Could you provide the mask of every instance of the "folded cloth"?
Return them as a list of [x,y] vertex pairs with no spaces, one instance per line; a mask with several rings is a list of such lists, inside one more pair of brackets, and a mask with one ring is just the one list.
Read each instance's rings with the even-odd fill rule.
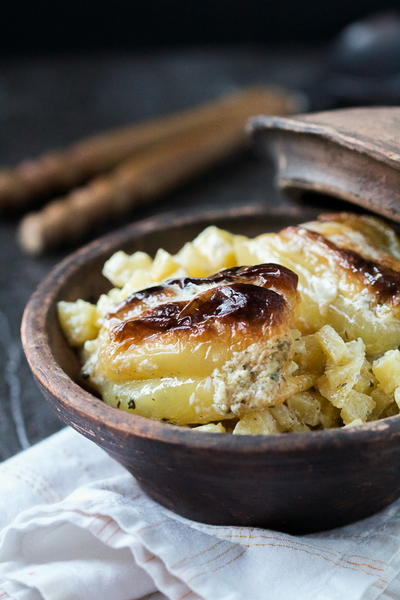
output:
[[214,526],[193,522],[175,515],[150,499],[143,493],[133,477],[92,443],[70,429],[66,429],[0,465],[0,600],[132,600],[141,598],[183,600],[363,600],[400,598],[400,502],[395,503],[377,515],[349,526],[327,532],[305,536],[292,536],[273,531],[249,527]]

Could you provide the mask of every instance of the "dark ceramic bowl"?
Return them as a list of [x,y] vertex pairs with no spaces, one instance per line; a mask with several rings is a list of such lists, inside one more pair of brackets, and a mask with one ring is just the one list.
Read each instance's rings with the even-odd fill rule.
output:
[[126,413],[107,405],[83,387],[78,358],[64,338],[57,321],[56,304],[58,300],[95,299],[110,287],[101,274],[102,263],[118,248],[131,252],[140,249],[153,253],[161,246],[174,253],[185,241],[191,239],[208,224],[214,223],[238,233],[253,235],[304,220],[304,213],[266,214],[258,206],[223,213],[210,213],[191,218],[160,217],[133,224],[84,247],[58,265],[41,284],[28,303],[22,322],[22,337],[24,349],[31,368],[47,400],[63,421],[103,448],[134,475],[142,487],[151,497],[175,512],[195,520],[216,524],[254,525],[294,532],[309,532],[339,526],[370,515],[389,504],[400,495],[400,417],[394,417],[353,428],[274,436],[240,436],[200,433]]

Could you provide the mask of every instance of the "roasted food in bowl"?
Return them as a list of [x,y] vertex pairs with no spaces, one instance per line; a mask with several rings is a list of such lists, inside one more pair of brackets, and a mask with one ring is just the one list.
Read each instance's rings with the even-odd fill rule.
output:
[[[192,219],[172,218],[168,225],[164,217],[132,225],[82,249],[57,266],[31,298],[23,318],[22,335],[26,356],[45,395],[62,419],[99,445],[131,471],[151,497],[184,516],[211,523],[260,525],[291,531],[311,531],[343,524],[369,515],[390,503],[400,495],[400,424],[396,399],[398,384],[396,323],[397,319],[397,237],[393,230],[378,220],[360,219],[358,231],[347,214],[299,225],[299,215],[268,214],[252,206],[233,214],[202,216]],[[226,291],[233,285],[254,286],[281,298],[283,320],[278,325],[276,310],[271,312],[272,322],[245,324],[245,331],[265,332],[272,343],[287,339],[291,349],[279,354],[279,372],[289,379],[301,377],[304,387],[286,398],[282,392],[287,382],[270,380],[270,394],[243,409],[242,403],[227,403],[233,413],[207,423],[187,422],[182,427],[165,422],[160,413],[144,417],[137,411],[149,406],[140,394],[123,403],[114,396],[115,390],[132,385],[152,385],[160,373],[136,379],[128,372],[129,381],[109,381],[109,396],[103,391],[113,355],[102,342],[125,327],[124,311],[130,300],[143,312],[149,293],[140,298],[137,293],[169,278],[172,304],[178,299],[184,277],[211,279],[204,289],[195,281],[192,298],[185,298],[185,307],[200,293],[215,294],[219,283]],[[207,272],[193,272],[181,264],[167,274],[160,267],[195,253],[196,244],[184,245],[211,224],[234,233],[228,235],[230,242],[220,253],[208,242]],[[137,261],[139,251],[148,255],[139,271],[135,263],[135,277],[124,280],[124,261]],[[192,372],[202,367],[189,351],[185,356],[183,369]],[[233,333],[222,323],[220,336],[212,335],[203,339],[213,345]],[[280,289],[270,281],[263,283],[254,265],[264,265],[264,279],[274,275],[276,283],[287,281]],[[135,322],[140,314],[131,314],[130,335],[144,329]],[[174,399],[173,386],[159,406],[168,406]],[[113,277],[113,290],[100,272],[106,262],[105,274]],[[124,363],[125,341],[121,339],[122,348],[114,356]],[[269,340],[257,335],[253,340],[261,349]],[[105,365],[91,358],[104,349]],[[347,319],[342,307],[359,307]],[[222,365],[233,357],[216,353]],[[243,435],[209,433],[218,429]],[[138,336],[146,351],[149,338]],[[173,360],[169,376],[178,377]],[[243,352],[247,341],[237,338]],[[124,254],[106,263],[118,251]],[[315,234],[318,244],[307,243]],[[193,310],[185,316],[193,323]],[[169,254],[155,253],[160,246]],[[137,359],[127,352],[126,361]],[[158,291],[152,297],[159,306]],[[270,403],[261,408],[258,401]]]
[[93,305],[78,299],[75,303],[59,302],[58,307],[61,324],[68,339],[81,350],[83,375],[105,401],[114,407],[166,422],[193,427],[200,432],[247,434],[272,434],[355,425],[398,413],[400,398],[400,321],[399,317],[400,245],[396,232],[381,220],[370,216],[347,213],[321,214],[317,220],[251,238],[210,226],[175,254],[159,249],[154,259],[140,250],[130,255],[119,250],[104,264],[103,273],[116,286]]

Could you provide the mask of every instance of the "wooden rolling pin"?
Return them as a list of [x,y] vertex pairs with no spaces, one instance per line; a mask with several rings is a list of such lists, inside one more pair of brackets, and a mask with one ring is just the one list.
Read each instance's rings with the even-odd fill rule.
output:
[[244,122],[248,116],[262,113],[267,114],[287,114],[295,111],[296,103],[294,97],[282,90],[259,86],[218,99],[186,111],[118,129],[81,141],[66,149],[49,153],[34,160],[25,161],[13,169],[0,169],[0,209],[20,209],[31,205],[35,200],[69,190],[95,176],[110,170],[129,157],[138,152],[164,141],[215,123],[240,119]]
[[87,232],[96,224],[110,219],[173,189],[244,146],[246,138],[242,121],[235,120],[229,123],[225,122],[182,136],[178,139],[165,141],[154,148],[124,162],[109,174],[96,178],[85,186],[72,192],[66,197],[52,201],[39,212],[29,214],[21,221],[19,229],[19,240],[23,248],[30,253],[37,254],[49,248],[78,239]]
[[267,90],[263,88],[255,88],[224,101],[218,101],[218,111],[213,111],[213,118],[206,124],[194,127],[187,127],[185,131],[169,137],[123,161],[113,170],[104,175],[95,178],[84,186],[74,190],[69,194],[53,201],[38,212],[29,214],[20,222],[19,240],[23,248],[30,253],[37,254],[55,246],[78,240],[95,225],[110,219],[170,191],[211,166],[243,148],[248,143],[245,128],[246,119],[252,115],[271,111],[285,113],[296,108],[295,100],[287,93]]

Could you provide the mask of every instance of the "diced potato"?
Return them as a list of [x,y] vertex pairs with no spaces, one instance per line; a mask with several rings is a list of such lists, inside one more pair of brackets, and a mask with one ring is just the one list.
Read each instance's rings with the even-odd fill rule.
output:
[[221,422],[217,423],[219,424],[211,423],[199,426],[193,428],[194,431],[197,431],[207,433],[226,433],[226,429],[225,428]]
[[213,273],[212,269],[205,255],[192,243],[188,241],[175,256],[174,258],[187,272],[190,277],[205,277]]
[[99,316],[98,320],[98,324],[101,326],[105,316],[110,313],[114,311],[116,308],[129,294],[123,292],[124,288],[119,288],[115,287],[110,290],[107,294],[101,294],[97,303],[97,312]]
[[[82,359],[83,364],[90,364],[96,360],[96,353],[98,345],[98,338],[95,338],[91,340],[86,340],[83,345],[81,353]],[[90,372],[84,369],[83,367],[82,371],[87,374]]]
[[365,359],[362,367],[360,373],[359,378],[357,382],[354,386],[355,390],[363,393],[370,394],[372,390],[376,384],[376,380],[373,374],[372,369],[372,364],[366,359]]
[[70,345],[77,347],[81,346],[87,340],[91,340],[97,336],[99,329],[97,322],[98,316],[96,306],[81,299],[73,302],[60,301],[57,306],[59,320]]
[[324,375],[318,379],[317,387],[322,396],[326,397],[332,404],[338,408],[342,409],[350,392],[359,379],[361,370],[365,359],[365,350],[363,342],[359,339],[346,344],[351,358],[344,364],[336,364],[328,359],[326,370]]
[[295,395],[287,400],[287,404],[289,408],[296,416],[301,423],[311,426],[317,426],[320,422],[321,404],[317,397],[317,395],[310,392],[304,392]]
[[304,373],[304,374],[292,376],[287,380],[286,385],[283,389],[282,392],[281,400],[286,400],[296,394],[308,390],[315,384],[316,380],[316,376],[312,373]]
[[269,409],[271,413],[276,420],[281,431],[286,432],[292,431],[293,432],[297,432],[308,431],[309,427],[304,423],[301,422],[294,411],[289,408],[286,404],[280,404]]
[[375,406],[371,415],[371,421],[380,418],[383,414],[393,402],[393,396],[386,394],[381,388],[376,388],[371,391],[370,394],[373,399],[375,403]]
[[[99,316],[99,324],[101,323],[105,316],[114,310],[120,300],[116,301],[110,294],[117,288],[113,288],[108,294],[101,294],[98,301],[96,306],[97,308],[97,312]],[[121,289],[118,289],[119,294]]]
[[375,407],[375,403],[371,396],[352,390],[351,389],[346,399],[343,407],[340,413],[344,423],[347,424],[359,419],[365,423]]
[[349,350],[346,344],[334,329],[329,325],[325,325],[316,333],[316,337],[320,343],[323,351],[333,364],[341,364],[349,359]]
[[133,271],[130,277],[124,285],[121,290],[121,301],[125,299],[134,293],[138,291],[146,288],[154,284],[151,274],[151,270],[139,268]]
[[177,262],[171,254],[162,249],[158,249],[151,268],[151,276],[154,282],[162,281],[172,276],[180,267],[179,263]]
[[326,361],[326,357],[323,352],[319,341],[315,334],[301,336],[301,333],[298,338],[294,343],[294,359],[301,369],[305,372],[310,371],[317,374],[321,374],[323,373]]
[[233,248],[235,256],[235,260],[236,264],[244,266],[245,265],[252,265],[261,263],[256,257],[252,247],[253,239],[243,236],[236,236],[233,242]]
[[226,268],[232,267],[236,265],[236,258],[233,245],[234,239],[234,235],[224,230],[220,229],[215,226],[210,226],[203,230],[193,241],[193,245],[206,257],[210,269],[213,273]]
[[243,416],[238,422],[233,430],[233,434],[244,435],[277,434],[281,432],[276,421],[268,409],[263,409],[263,410],[251,412]]
[[102,273],[114,286],[121,287],[129,280],[137,269],[148,270],[152,267],[152,259],[147,253],[138,251],[131,255],[129,255],[122,251],[118,251],[109,258],[104,265]]
[[400,385],[400,351],[397,349],[387,351],[384,355],[373,362],[372,369],[375,376],[378,381],[379,385],[386,394],[393,394],[394,390]]
[[339,409],[334,406],[324,397],[321,396],[319,397],[321,409],[320,416],[320,424],[323,429],[335,428],[341,425],[340,413]]

